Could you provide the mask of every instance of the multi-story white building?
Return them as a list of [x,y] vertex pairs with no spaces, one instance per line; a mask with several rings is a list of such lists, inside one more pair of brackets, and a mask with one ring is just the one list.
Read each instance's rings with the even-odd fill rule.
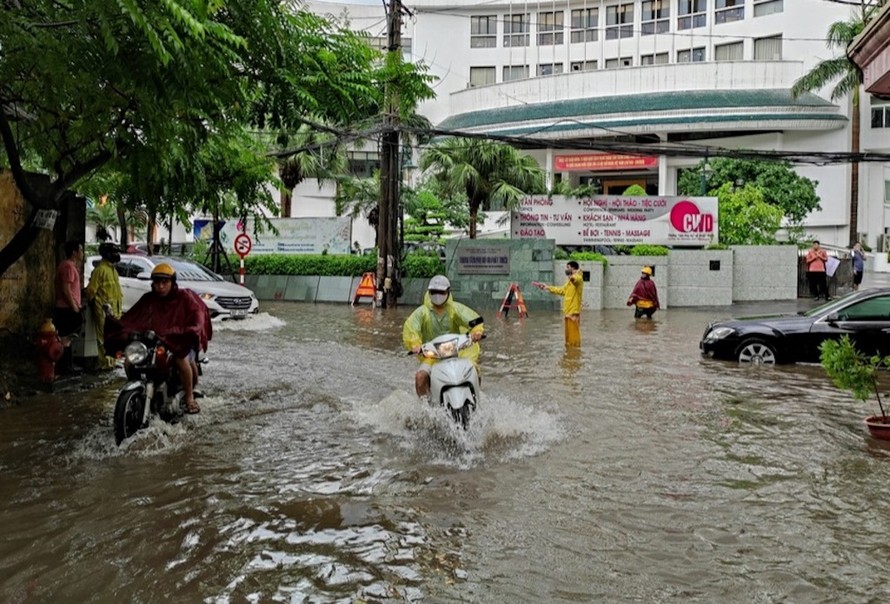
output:
[[[597,155],[583,146],[593,143],[665,143],[793,152],[850,151],[850,98],[830,102],[830,88],[793,99],[789,89],[819,61],[833,56],[824,39],[830,23],[847,19],[852,7],[824,0],[585,0],[532,2],[414,0],[402,31],[405,56],[425,62],[438,80],[434,87],[438,97],[421,105],[420,112],[443,129],[522,138],[551,180],[566,179],[573,184],[593,182],[605,193],[620,191],[636,182],[655,194],[675,194],[679,170],[696,165],[702,157],[640,156]],[[851,167],[847,164],[818,166],[801,163],[795,170],[817,181],[823,208],[806,217],[806,230],[827,244],[848,245]],[[861,163],[858,231],[872,247],[882,244],[890,227],[890,163]],[[890,102],[863,93],[861,104],[861,151],[890,153]],[[386,19],[382,5],[311,2],[310,10],[348,20],[352,29],[363,30],[382,43],[386,38]]]

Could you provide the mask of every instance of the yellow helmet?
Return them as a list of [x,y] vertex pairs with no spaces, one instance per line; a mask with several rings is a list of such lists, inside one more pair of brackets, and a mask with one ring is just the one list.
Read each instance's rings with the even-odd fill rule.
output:
[[176,275],[176,271],[170,264],[166,263],[160,263],[154,267],[151,273],[152,279],[159,278],[164,278],[175,279]]
[[644,266],[641,270],[642,273],[651,276],[653,273],[652,268],[648,266]]

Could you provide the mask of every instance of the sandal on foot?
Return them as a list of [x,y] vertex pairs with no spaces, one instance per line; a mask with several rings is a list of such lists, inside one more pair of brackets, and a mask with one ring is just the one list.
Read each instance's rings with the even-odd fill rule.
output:
[[186,403],[185,412],[188,414],[195,414],[200,413],[200,408],[194,399],[193,401],[187,401]]

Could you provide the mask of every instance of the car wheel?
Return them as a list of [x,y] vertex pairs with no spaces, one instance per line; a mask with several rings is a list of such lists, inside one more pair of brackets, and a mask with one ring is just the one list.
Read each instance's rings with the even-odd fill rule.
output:
[[748,363],[758,365],[775,365],[777,362],[777,351],[774,345],[760,339],[749,339],[742,342],[735,353],[739,363]]

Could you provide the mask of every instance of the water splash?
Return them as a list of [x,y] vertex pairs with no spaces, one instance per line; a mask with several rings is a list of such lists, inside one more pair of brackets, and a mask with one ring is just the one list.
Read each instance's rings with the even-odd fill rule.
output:
[[261,331],[278,328],[287,325],[285,321],[264,312],[261,312],[242,319],[235,320],[231,319],[227,320],[213,321],[213,327],[214,331]]
[[432,463],[467,468],[473,467],[488,459],[502,461],[534,456],[544,452],[566,435],[557,416],[534,407],[531,403],[521,402],[500,394],[485,394],[477,410],[472,416],[468,430],[461,429],[442,408],[421,404],[414,395],[397,389],[377,403],[355,402],[348,413],[357,423],[368,426],[377,433],[398,437],[393,440],[401,447],[422,455]]

